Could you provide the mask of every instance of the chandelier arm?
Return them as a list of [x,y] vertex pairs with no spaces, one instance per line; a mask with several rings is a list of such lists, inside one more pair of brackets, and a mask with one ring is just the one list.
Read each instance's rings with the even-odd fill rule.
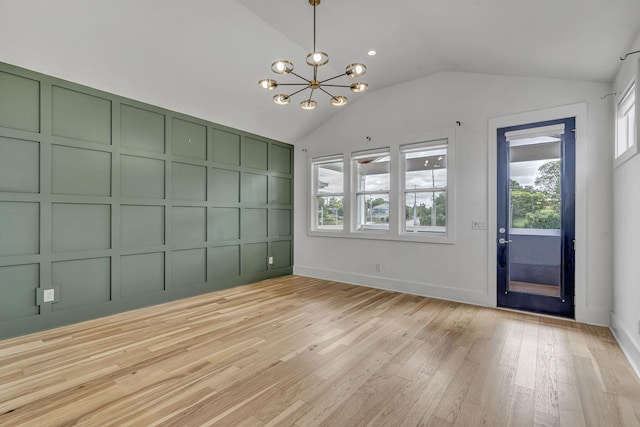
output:
[[[313,52],[316,52],[316,3],[314,0],[313,5]],[[315,78],[315,71],[314,73],[314,80]]]
[[348,85],[334,85],[328,84],[323,86],[334,87],[349,88],[352,86]]
[[319,82],[321,84],[331,80],[333,80],[340,77],[347,75],[346,73],[342,73],[330,78],[324,80]]
[[310,101],[312,100],[312,96],[313,96],[314,89],[312,87],[309,98],[307,99]]
[[307,83],[311,83],[311,81],[293,72],[290,72],[290,74],[291,74],[307,82]]
[[305,83],[278,83],[278,86],[309,86],[309,84]]
[[291,97],[309,88],[308,86],[306,87],[301,89],[287,96]]
[[322,88],[323,87],[319,87],[320,90],[332,98],[335,98],[335,96],[330,93]]

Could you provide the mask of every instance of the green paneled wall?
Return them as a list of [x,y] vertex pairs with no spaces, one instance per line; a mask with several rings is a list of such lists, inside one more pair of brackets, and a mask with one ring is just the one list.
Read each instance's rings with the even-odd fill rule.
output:
[[[273,277],[292,273],[293,243],[293,146],[2,63],[0,63],[0,339]],[[44,303],[44,290],[54,289],[55,300]]]

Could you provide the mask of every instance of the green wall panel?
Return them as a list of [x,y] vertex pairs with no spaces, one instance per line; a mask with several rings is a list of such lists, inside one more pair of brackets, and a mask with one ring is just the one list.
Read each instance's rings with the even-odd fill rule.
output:
[[236,277],[240,276],[240,245],[231,245],[229,246],[222,246],[210,248],[208,251],[209,255],[209,263],[212,275],[214,279],[222,279]]
[[238,203],[240,200],[240,172],[236,171],[214,168],[212,168],[210,172],[210,189],[211,193],[209,198],[211,201],[224,203],[227,202]]
[[165,272],[165,258],[164,253],[150,253],[146,254],[141,254],[122,256],[120,260],[121,276],[121,296],[126,297],[154,293],[163,291],[165,286],[164,278]]
[[207,237],[207,213],[205,207],[181,207],[173,206],[173,241],[180,244],[205,242]]
[[245,244],[243,249],[244,255],[244,267],[247,272],[261,272],[267,270],[268,244],[266,243],[252,243],[248,244]]
[[242,230],[242,236],[246,239],[265,239],[267,236],[267,209],[244,209],[244,218]]
[[226,208],[223,207],[219,208],[211,208],[210,233],[209,240],[216,242],[217,241],[233,240],[240,239],[240,209],[236,208]]
[[244,203],[252,203],[267,204],[267,181],[268,177],[266,175],[251,173],[243,173],[243,188],[241,200]]
[[241,154],[240,149],[240,135],[216,129],[213,129],[212,135],[213,137],[213,143],[212,160],[215,162],[238,166],[240,166],[240,158]]
[[162,160],[132,156],[122,155],[120,168],[121,172],[121,196],[125,197],[146,198],[163,199],[165,196],[165,164]]
[[39,264],[26,264],[28,265],[4,266],[0,267],[0,296],[0,322],[39,315],[39,308],[36,304],[36,289],[39,284]]
[[59,287],[58,303],[52,304],[52,311],[60,311],[108,301],[111,299],[111,262],[109,257],[56,262],[52,264],[53,285]]
[[32,79],[1,71],[0,72],[0,127],[36,132],[40,132],[40,83]]
[[[23,69],[0,63],[0,339],[113,313],[286,274],[292,273],[293,147],[280,142]],[[56,300],[45,303],[41,300],[45,290],[54,288]],[[274,256],[274,265],[267,265],[267,256]]]
[[120,233],[121,245],[124,248],[156,246],[164,245],[165,241],[165,217],[164,206],[123,205],[121,207],[120,223],[121,227]]
[[111,101],[103,98],[56,86],[52,87],[52,117],[53,135],[106,144],[111,144]]
[[254,169],[267,170],[268,166],[268,143],[251,138],[245,138],[244,155],[245,162],[243,166]]
[[186,157],[202,160],[206,160],[207,146],[206,126],[183,120],[174,118],[172,122],[173,131],[172,135],[172,155]]
[[269,177],[269,204],[291,205],[291,180],[287,178],[275,177]]
[[158,153],[165,153],[165,115],[123,104],[121,107],[121,146],[141,150]]
[[0,192],[9,192],[38,193],[40,186],[40,146],[39,142],[9,138],[0,137]]
[[52,208],[52,250],[56,252],[81,251],[107,249],[111,247],[111,205],[85,204],[53,203]]
[[111,154],[107,152],[57,145],[53,145],[52,150],[52,194],[100,196],[111,196]]
[[34,255],[39,253],[40,237],[40,207],[39,203],[23,202],[0,202],[0,256]]
[[172,165],[172,183],[173,199],[180,200],[188,200],[205,201],[207,196],[207,168],[204,166],[200,166],[174,162]]
[[269,237],[278,237],[291,236],[292,225],[291,210],[289,209],[270,209],[269,214]]
[[269,171],[276,172],[284,174],[291,174],[292,164],[292,149],[288,147],[277,145],[272,145],[271,154],[269,158]]
[[206,282],[206,268],[207,260],[206,249],[200,249],[181,250],[172,252],[173,258],[173,262],[172,266],[173,276],[172,287],[179,287],[197,285],[202,284]]
[[280,268],[287,267],[291,266],[291,240],[286,240],[284,241],[276,241],[272,242],[271,247],[271,254],[273,257],[273,263],[272,268]]

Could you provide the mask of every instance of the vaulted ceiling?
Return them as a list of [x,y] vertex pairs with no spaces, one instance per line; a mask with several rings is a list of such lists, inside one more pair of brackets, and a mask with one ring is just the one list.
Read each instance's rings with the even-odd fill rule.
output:
[[[301,74],[309,73],[303,59],[312,48],[312,8],[307,0],[0,0],[0,61],[17,65],[287,142],[294,142],[340,112],[325,95],[318,94],[319,107],[313,111],[302,111],[298,106],[301,96],[285,107],[273,105],[270,93],[257,88],[258,79],[275,76],[269,69],[274,59],[290,59]],[[357,61],[366,63],[369,69],[363,80],[374,90],[442,71],[453,71],[607,82],[612,80],[619,66],[619,56],[626,52],[640,32],[640,0],[397,0],[393,1],[323,0],[317,8],[317,46],[331,55],[322,78],[341,73],[347,64]],[[344,92],[354,103],[368,95]],[[373,57],[366,56],[371,48],[379,53]]]

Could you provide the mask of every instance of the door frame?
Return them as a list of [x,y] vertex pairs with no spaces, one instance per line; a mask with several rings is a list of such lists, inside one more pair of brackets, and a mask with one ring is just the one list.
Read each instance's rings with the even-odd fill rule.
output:
[[575,143],[575,157],[576,161],[575,180],[575,237],[576,241],[575,252],[575,319],[582,322],[587,321],[587,255],[586,251],[587,237],[587,159],[587,103],[579,103],[497,117],[488,119],[488,151],[487,232],[487,294],[497,308],[497,255],[495,237],[497,233],[497,133],[498,129],[571,117],[575,117],[576,122]]
[[[575,255],[574,251],[575,233],[575,117],[566,117],[559,119],[543,122],[532,123],[499,129],[499,136],[496,148],[498,153],[497,211],[498,225],[506,228],[508,233],[497,233],[496,240],[500,237],[511,239],[510,212],[510,144],[506,135],[511,131],[534,130],[545,127],[562,125],[563,129],[560,146],[561,186],[560,210],[561,214],[560,239],[560,281],[559,286],[561,293],[560,297],[513,291],[509,292],[510,274],[510,245],[496,242],[498,281],[497,297],[499,306],[531,312],[555,315],[571,319],[575,318],[574,290],[575,286]],[[501,267],[502,262],[508,264]]]

